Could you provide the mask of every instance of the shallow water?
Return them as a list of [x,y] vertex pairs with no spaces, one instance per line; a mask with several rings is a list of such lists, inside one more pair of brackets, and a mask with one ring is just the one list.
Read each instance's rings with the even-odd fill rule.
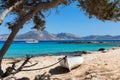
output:
[[[120,44],[100,44],[84,43],[76,43],[78,44],[74,43],[68,43],[66,44],[64,40],[64,42],[60,41],[41,41],[38,43],[34,43],[30,44],[32,43],[27,43],[24,41],[14,41],[7,52],[5,56],[6,57],[22,57],[26,56],[26,54],[34,55],[49,54],[56,54],[60,52],[67,52],[80,51],[87,50],[91,51],[95,51],[99,49],[99,48],[103,48],[108,49],[114,47],[119,46]],[[0,43],[0,47],[2,47],[2,46],[4,42],[5,41],[1,41]]]

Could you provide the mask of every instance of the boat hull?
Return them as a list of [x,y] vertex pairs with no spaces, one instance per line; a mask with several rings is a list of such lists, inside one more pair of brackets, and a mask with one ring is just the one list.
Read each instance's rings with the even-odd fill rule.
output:
[[[79,65],[83,63],[83,57],[81,56],[67,56],[60,61],[60,66],[64,67],[65,68],[69,69],[70,72],[73,68],[80,66]],[[60,59],[59,58],[59,60],[60,60]]]

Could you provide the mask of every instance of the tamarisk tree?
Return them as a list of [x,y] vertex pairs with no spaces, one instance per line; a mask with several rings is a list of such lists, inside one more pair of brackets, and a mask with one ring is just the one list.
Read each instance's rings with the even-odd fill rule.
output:
[[52,9],[58,7],[60,5],[70,6],[68,4],[75,2],[79,3],[75,6],[77,6],[86,12],[90,18],[93,17],[95,17],[101,20],[108,20],[119,21],[120,19],[119,17],[120,13],[120,1],[118,0],[0,0],[0,13],[1,11],[0,20],[0,24],[1,24],[5,23],[2,21],[6,18],[4,17],[10,17],[6,15],[9,13],[13,13],[12,14],[17,16],[15,20],[11,22],[6,22],[7,25],[8,23],[8,28],[11,29],[11,32],[8,38],[5,42],[3,46],[0,51],[0,75],[4,74],[3,73],[1,66],[2,60],[5,54],[13,40],[20,29],[24,27],[23,26],[27,21],[31,20],[33,21],[35,25],[34,24],[33,28],[42,30],[44,29],[45,21],[45,17],[44,13],[52,8]]

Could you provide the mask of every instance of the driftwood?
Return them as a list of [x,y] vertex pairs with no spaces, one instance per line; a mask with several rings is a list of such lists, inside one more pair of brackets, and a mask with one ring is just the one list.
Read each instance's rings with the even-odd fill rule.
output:
[[59,63],[66,58],[64,57],[62,58],[57,62],[47,66],[41,68],[31,69],[23,69],[20,71],[30,71],[39,70],[43,69],[48,68],[55,65]]
[[17,79],[14,75],[10,75],[6,77],[1,79],[0,80],[17,80]]
[[[37,64],[39,63],[36,63],[29,66],[25,66],[29,61],[31,58],[32,57],[26,57],[25,61],[24,61],[18,69],[15,69],[15,64],[19,62],[13,62],[11,67],[10,65],[7,69],[6,67],[6,71],[2,76],[2,78],[9,78],[8,80],[11,78],[9,76],[13,75],[21,71],[22,71],[23,68],[35,66]],[[6,80],[8,79],[4,79]]]
[[[2,79],[0,80],[14,80],[12,79],[19,80],[25,80],[21,78],[22,79],[15,79],[17,78],[13,75],[21,71],[30,71],[44,69],[50,67],[57,64],[65,58],[64,56],[60,61],[59,59],[59,61],[48,66],[42,68],[32,69],[23,69],[26,68],[31,67],[37,65],[38,63],[37,62],[31,65],[27,66],[25,66],[29,61],[31,58],[32,57],[26,57],[25,61],[23,62],[19,68],[15,69],[15,64],[19,62],[20,61],[10,63],[13,65],[11,66],[9,66],[6,70],[6,72],[2,75]],[[50,76],[48,73],[47,75],[45,71],[45,73],[41,75],[36,75],[34,80],[50,80]],[[28,78],[28,80],[29,80],[29,79]]]
[[13,62],[11,67],[7,67],[6,70],[6,71],[2,76],[2,77],[6,77],[12,74],[13,70],[17,70],[15,68],[15,62]]

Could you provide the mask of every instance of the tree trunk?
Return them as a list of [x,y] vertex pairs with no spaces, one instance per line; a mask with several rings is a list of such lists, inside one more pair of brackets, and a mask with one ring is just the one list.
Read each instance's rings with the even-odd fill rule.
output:
[[[12,31],[7,40],[0,51],[0,67],[1,68],[1,66],[2,60],[4,56],[4,55],[8,49],[13,40],[15,36],[19,30],[21,28],[19,28],[17,29],[13,31]],[[0,69],[0,73],[1,72],[2,72],[2,69],[1,69]],[[4,73],[1,73],[0,74],[0,75],[2,74]]]
[[1,71],[0,75],[1,77],[2,71],[1,66],[2,60],[4,56],[10,45],[15,37],[17,33],[20,29],[25,23],[27,21],[35,14],[41,10],[41,9],[46,10],[50,8],[52,8],[60,4],[61,2],[62,1],[64,0],[57,0],[49,3],[41,3],[36,6],[35,6],[24,16],[17,21],[16,20],[16,24],[13,25],[13,27],[12,31],[9,36],[2,48],[1,47],[0,54],[0,73]]

